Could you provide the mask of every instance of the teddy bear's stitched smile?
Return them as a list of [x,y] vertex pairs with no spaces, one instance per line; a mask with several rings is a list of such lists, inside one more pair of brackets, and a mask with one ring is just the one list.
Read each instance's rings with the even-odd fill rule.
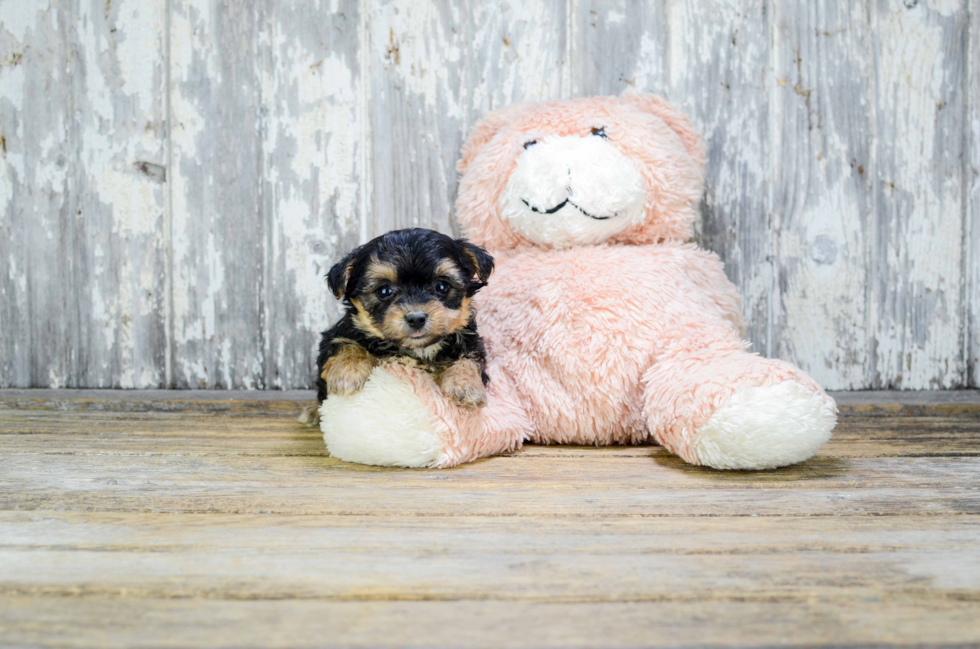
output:
[[527,200],[522,198],[522,202],[534,212],[540,214],[553,214],[563,208],[566,204],[570,204],[584,215],[595,220],[606,220],[618,217],[618,213],[605,216],[597,216],[588,212],[567,198],[563,201],[554,207],[546,210],[540,209],[530,204]]

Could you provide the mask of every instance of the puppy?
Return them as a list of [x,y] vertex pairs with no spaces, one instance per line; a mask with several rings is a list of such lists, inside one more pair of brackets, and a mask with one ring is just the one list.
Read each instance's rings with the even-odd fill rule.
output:
[[446,396],[457,404],[474,409],[486,404],[485,349],[477,329],[471,302],[473,295],[486,284],[494,265],[493,257],[481,247],[427,229],[408,229],[387,233],[354,250],[332,268],[327,275],[329,288],[346,307],[346,313],[338,323],[322,334],[318,357],[317,404],[305,410],[300,420],[312,426],[319,424],[318,406],[330,395],[351,395],[362,389],[376,365],[383,360],[393,360],[424,369],[432,374]]

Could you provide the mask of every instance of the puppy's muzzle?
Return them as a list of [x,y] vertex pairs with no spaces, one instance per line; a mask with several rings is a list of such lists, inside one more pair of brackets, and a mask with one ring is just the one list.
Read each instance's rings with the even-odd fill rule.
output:
[[428,319],[427,313],[420,311],[414,311],[406,314],[404,317],[406,324],[413,330],[418,331],[424,328]]

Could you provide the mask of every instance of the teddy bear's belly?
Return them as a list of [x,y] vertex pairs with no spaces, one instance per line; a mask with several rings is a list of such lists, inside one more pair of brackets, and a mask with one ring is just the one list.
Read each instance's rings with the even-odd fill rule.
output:
[[513,377],[534,425],[533,441],[553,443],[608,444],[643,441],[648,435],[642,415],[642,376],[655,360],[657,332],[692,313],[700,318],[711,301],[686,282],[682,271],[684,250],[655,247],[594,247],[560,251],[537,251],[501,260],[488,287],[478,296],[478,322],[489,351],[489,363]]

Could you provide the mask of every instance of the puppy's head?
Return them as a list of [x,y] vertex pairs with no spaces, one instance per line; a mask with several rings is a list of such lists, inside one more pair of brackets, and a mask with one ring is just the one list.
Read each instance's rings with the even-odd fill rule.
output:
[[405,349],[419,349],[433,344],[466,326],[472,316],[470,299],[486,282],[493,269],[493,259],[485,250],[462,239],[456,240],[432,230],[410,229],[387,233],[354,250],[330,270],[327,277],[330,289],[338,299],[342,299],[354,309],[354,323],[367,335],[396,343]]

